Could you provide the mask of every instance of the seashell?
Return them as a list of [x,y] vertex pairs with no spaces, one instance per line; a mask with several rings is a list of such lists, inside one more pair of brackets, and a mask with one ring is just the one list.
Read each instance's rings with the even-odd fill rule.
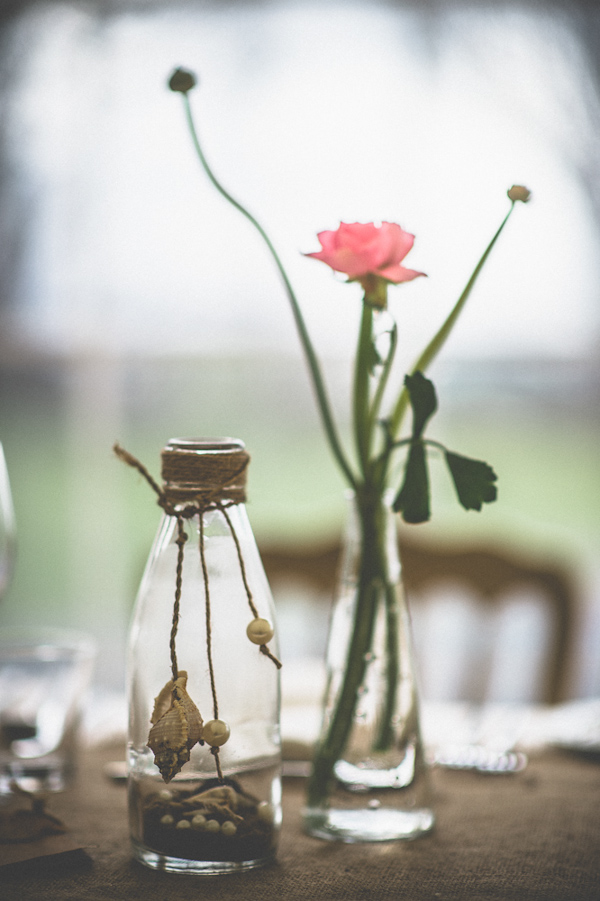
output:
[[168,712],[162,716],[152,728],[148,738],[148,745],[154,753],[154,762],[159,769],[165,782],[169,782],[189,759],[190,753],[188,746],[188,738],[189,734],[183,705],[174,698],[172,705]]
[[186,691],[187,675],[186,671],[181,671],[176,679],[167,683],[156,698],[153,713],[151,719],[152,727],[150,731],[147,744],[154,753],[155,762],[165,782],[169,782],[190,758],[190,750],[197,742],[201,741],[203,722],[198,709]]
[[233,810],[237,809],[239,798],[238,793],[229,785],[215,786],[187,798],[185,802],[186,806],[200,806],[210,802],[217,802],[221,804],[226,805]]
[[226,803],[217,801],[206,801],[198,807],[191,811],[186,811],[186,816],[192,816],[202,815],[206,818],[216,815],[221,815],[237,823],[242,822],[244,818],[233,811]]
[[184,806],[194,808],[185,815],[194,815],[201,814],[207,817],[211,815],[220,815],[237,823],[242,821],[243,817],[236,813],[240,798],[238,794],[231,786],[223,785],[205,790],[186,799]]
[[[150,721],[153,724],[157,723],[160,718],[166,714],[172,705],[173,695],[173,689],[175,685],[174,680],[168,681],[155,698],[153,712]],[[181,686],[185,689],[187,682],[187,671],[179,671],[178,679]]]
[[185,691],[187,683],[187,671],[180,671],[177,680],[169,680],[154,699],[154,706],[150,721],[154,725],[164,716],[168,713],[173,703],[173,691],[176,687]]

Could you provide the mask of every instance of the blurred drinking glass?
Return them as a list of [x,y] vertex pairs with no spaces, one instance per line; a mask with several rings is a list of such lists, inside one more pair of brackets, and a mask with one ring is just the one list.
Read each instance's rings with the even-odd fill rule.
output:
[[41,626],[10,629],[0,631],[0,797],[11,792],[13,781],[26,790],[61,791],[69,784],[76,768],[80,741],[80,723],[85,710],[95,657],[95,645],[90,636],[69,630]]

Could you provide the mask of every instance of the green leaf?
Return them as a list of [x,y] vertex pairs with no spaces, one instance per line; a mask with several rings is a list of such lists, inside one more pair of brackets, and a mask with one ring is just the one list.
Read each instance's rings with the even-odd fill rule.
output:
[[425,448],[422,442],[417,441],[411,444],[405,468],[404,480],[400,490],[393,504],[393,511],[401,514],[406,523],[416,524],[428,521],[430,517],[430,500],[429,481]]
[[413,374],[405,376],[404,383],[408,391],[413,414],[413,425],[412,436],[414,440],[420,438],[428,421],[437,409],[437,398],[433,383],[423,375],[419,370]]
[[459,501],[466,510],[472,509],[480,511],[483,503],[491,503],[497,499],[497,488],[494,483],[497,479],[495,472],[487,463],[446,451],[445,456],[446,463],[452,477]]

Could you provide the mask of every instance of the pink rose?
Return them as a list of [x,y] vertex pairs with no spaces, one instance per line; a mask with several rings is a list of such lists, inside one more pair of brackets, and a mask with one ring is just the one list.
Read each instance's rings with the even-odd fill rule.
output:
[[401,262],[411,249],[414,242],[414,235],[404,231],[398,224],[383,222],[380,226],[370,223],[341,223],[337,231],[322,231],[317,235],[323,250],[305,255],[322,261],[338,272],[346,273],[351,281],[359,281],[367,293],[371,292],[377,278],[396,284],[411,280],[426,274],[403,267]]

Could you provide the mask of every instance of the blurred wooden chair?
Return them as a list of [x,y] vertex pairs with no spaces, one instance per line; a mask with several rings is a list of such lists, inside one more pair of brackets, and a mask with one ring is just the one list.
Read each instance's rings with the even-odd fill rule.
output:
[[[557,565],[528,558],[520,553],[499,547],[486,547],[474,543],[449,546],[426,541],[402,534],[400,544],[404,581],[415,625],[432,592],[443,589],[448,597],[463,593],[485,615],[499,609],[508,600],[512,602],[519,595],[530,595],[543,604],[547,635],[543,650],[542,670],[535,700],[545,703],[556,703],[567,697],[570,672],[570,657],[576,605],[574,588],[570,574]],[[330,600],[334,589],[340,551],[339,542],[311,548],[261,547],[261,553],[267,574],[277,594],[277,585],[284,581],[295,584],[323,597],[325,601]],[[480,695],[486,691],[484,684],[490,673],[472,673]],[[489,668],[490,652],[486,649],[478,656],[482,669]],[[417,648],[419,636],[426,643],[427,636],[415,634]],[[490,631],[492,641],[496,627],[492,624]],[[421,618],[421,631],[428,631]]]
[[[430,592],[445,586],[457,595],[462,591],[485,614],[497,614],[503,605],[511,604],[514,611],[519,610],[519,604],[528,603],[531,599],[541,607],[547,634],[540,650],[540,667],[538,695],[535,699],[544,703],[556,703],[567,697],[570,674],[570,658],[576,611],[575,588],[570,574],[558,565],[503,547],[491,547],[473,543],[450,546],[425,543],[403,536],[401,542],[401,555],[405,584],[411,606],[417,610]],[[491,661],[492,648],[487,648],[488,657],[482,661],[480,695],[485,694]],[[498,621],[491,618],[492,642],[499,636],[493,634]],[[525,653],[534,653],[531,646],[521,650]]]

